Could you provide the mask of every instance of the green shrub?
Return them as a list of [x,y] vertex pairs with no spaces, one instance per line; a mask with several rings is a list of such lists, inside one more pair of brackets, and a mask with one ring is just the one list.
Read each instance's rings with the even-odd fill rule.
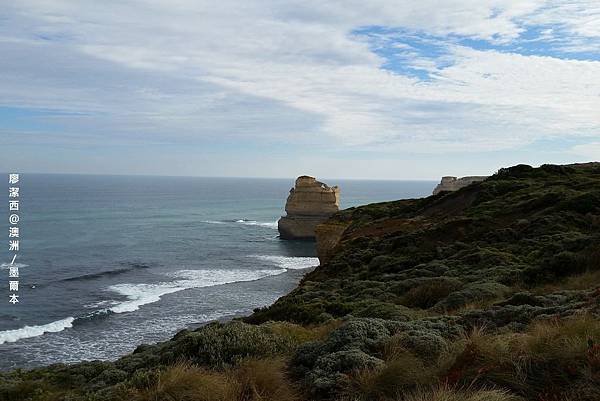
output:
[[295,337],[281,335],[281,330],[271,329],[269,325],[256,326],[238,322],[232,322],[224,324],[218,323],[205,326],[195,331],[187,333],[176,340],[174,344],[164,351],[166,358],[165,362],[174,362],[179,358],[184,357],[197,364],[212,367],[221,367],[233,364],[242,359],[250,357],[263,357],[282,354],[290,352],[298,345]]
[[376,367],[353,372],[350,377],[350,385],[346,391],[356,400],[377,400],[388,399],[399,394],[404,394],[419,387],[433,384],[437,382],[437,373],[435,365],[426,366],[420,359],[409,353],[398,355],[392,360],[383,365]]
[[502,284],[495,282],[484,282],[482,283],[475,283],[465,286],[462,290],[451,293],[445,298],[437,303],[434,307],[435,310],[442,311],[450,311],[458,309],[470,303],[494,300],[501,297],[509,292],[509,288]]
[[424,309],[431,307],[452,293],[460,289],[464,285],[459,280],[450,278],[438,278],[426,281],[409,290],[402,298],[402,304],[411,307],[416,307]]

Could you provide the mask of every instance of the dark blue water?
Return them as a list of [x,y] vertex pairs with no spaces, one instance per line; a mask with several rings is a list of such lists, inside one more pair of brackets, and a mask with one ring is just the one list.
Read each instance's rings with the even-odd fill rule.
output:
[[[308,269],[318,264],[313,242],[283,241],[277,238],[276,221],[283,212],[284,203],[293,180],[265,179],[52,175],[33,175],[21,174],[21,249],[16,263],[20,268],[20,303],[14,306],[8,303],[8,265],[13,255],[4,247],[1,274],[6,302],[0,302],[0,369],[27,367],[57,362],[73,362],[85,359],[113,359],[134,349],[137,344],[164,340],[186,326],[248,313],[256,307],[267,305],[293,288]],[[430,193],[435,182],[325,180],[332,185],[340,185],[342,192],[342,208],[380,201],[422,196]],[[8,233],[8,209],[6,201],[0,206],[1,232]]]

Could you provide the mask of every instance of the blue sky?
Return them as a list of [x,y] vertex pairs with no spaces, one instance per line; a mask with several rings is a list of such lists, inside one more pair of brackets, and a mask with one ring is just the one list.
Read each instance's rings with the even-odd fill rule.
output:
[[600,159],[600,6],[597,1],[489,0],[407,1],[400,7],[393,1],[222,1],[218,10],[208,2],[185,0],[125,0],[120,2],[23,0],[3,6],[0,16],[0,171],[217,176],[291,177],[302,174],[336,178],[435,179],[442,175],[488,174],[505,165],[580,162]]

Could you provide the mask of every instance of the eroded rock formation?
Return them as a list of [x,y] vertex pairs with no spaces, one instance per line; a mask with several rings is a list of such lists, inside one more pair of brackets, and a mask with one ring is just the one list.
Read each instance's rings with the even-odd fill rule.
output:
[[286,204],[285,208],[287,215],[282,217],[278,223],[280,238],[285,239],[315,239],[315,227],[326,220],[332,215],[339,210],[339,202],[340,192],[338,186],[330,187],[310,176],[301,176],[296,179],[295,187],[291,189]]
[[467,186],[471,184],[476,182],[480,182],[489,177],[485,176],[470,176],[458,178],[453,176],[445,176],[441,178],[441,182],[437,185],[433,191],[433,195],[437,194],[444,191],[455,191]]

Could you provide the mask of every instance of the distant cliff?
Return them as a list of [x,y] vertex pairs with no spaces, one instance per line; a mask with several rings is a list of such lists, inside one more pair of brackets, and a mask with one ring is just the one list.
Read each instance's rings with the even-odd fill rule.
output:
[[282,217],[278,223],[280,238],[285,239],[311,239],[315,238],[315,229],[317,225],[323,222],[339,210],[339,206],[340,192],[338,186],[330,187],[310,176],[301,176],[296,179],[295,187],[291,189],[285,207],[287,215]]
[[442,177],[441,181],[435,188],[433,192],[433,196],[441,192],[450,192],[458,190],[476,182],[480,182],[489,177],[485,176],[470,176],[458,178],[453,176],[446,176]]

